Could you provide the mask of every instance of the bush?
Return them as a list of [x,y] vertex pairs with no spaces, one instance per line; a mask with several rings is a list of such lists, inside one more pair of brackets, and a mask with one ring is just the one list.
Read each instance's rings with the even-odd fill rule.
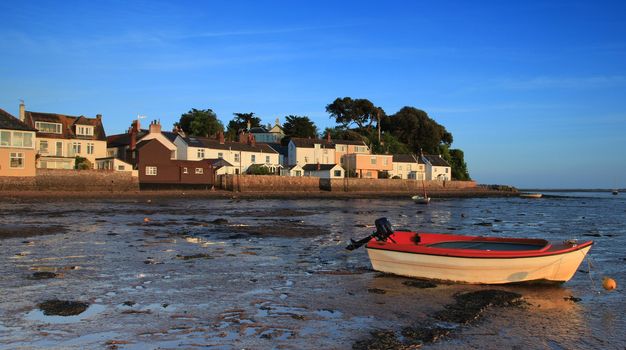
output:
[[86,170],[93,169],[93,166],[91,162],[87,159],[83,157],[77,156],[76,155],[75,161],[75,165],[74,169],[81,170]]
[[273,175],[269,168],[266,167],[258,164],[253,164],[247,169],[246,173],[252,175]]

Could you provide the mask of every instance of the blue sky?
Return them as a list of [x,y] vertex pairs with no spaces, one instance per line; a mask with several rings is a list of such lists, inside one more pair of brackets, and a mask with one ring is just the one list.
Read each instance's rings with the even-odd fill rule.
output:
[[626,2],[526,1],[522,2],[330,1],[241,1],[223,2],[195,1],[81,1],[29,2],[1,1],[0,6],[0,107],[17,116],[19,99],[24,99],[28,110],[90,116],[102,113],[107,134],[123,133],[138,114],[157,119],[168,129],[189,108],[212,108],[226,125],[234,112],[255,112],[266,124],[290,114],[309,116],[321,130],[334,124],[324,107],[338,97],[368,98],[391,115],[407,104],[424,110],[454,135],[453,147],[464,149],[471,176],[481,183],[509,184],[520,187],[626,187]]

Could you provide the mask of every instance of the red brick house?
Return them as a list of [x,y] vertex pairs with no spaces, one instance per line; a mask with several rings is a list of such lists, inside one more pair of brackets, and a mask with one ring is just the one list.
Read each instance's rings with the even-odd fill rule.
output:
[[188,188],[210,189],[215,182],[215,172],[222,166],[224,161],[220,159],[207,159],[195,161],[183,160],[176,160],[171,150],[167,147],[158,139],[152,139],[138,143],[137,148],[137,164],[138,166],[140,189]]

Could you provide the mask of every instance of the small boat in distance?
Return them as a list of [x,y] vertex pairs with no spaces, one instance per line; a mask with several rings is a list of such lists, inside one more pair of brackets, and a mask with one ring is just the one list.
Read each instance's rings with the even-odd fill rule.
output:
[[424,196],[416,195],[411,197],[413,201],[417,204],[428,204],[430,201],[430,197]]
[[614,189],[612,192],[613,195],[618,195],[619,194],[619,190],[618,189]]
[[573,240],[552,242],[543,239],[503,238],[403,231],[393,231],[392,226],[386,218],[380,218],[375,221],[376,231],[369,236],[357,241],[351,240],[351,244],[345,249],[352,250],[366,244],[367,252],[374,270],[404,276],[476,284],[502,284],[534,281],[565,282],[571,279],[592,245],[594,241],[577,242]]
[[519,197],[524,198],[542,198],[542,194],[540,193],[521,193],[520,192]]
[[423,194],[424,195],[415,195],[411,197],[413,201],[417,204],[429,204],[430,200],[426,192],[424,180],[422,180]]

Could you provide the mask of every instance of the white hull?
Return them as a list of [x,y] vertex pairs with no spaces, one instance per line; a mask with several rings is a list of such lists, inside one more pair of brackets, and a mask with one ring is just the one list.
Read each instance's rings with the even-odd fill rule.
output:
[[468,258],[420,254],[368,248],[367,250],[374,270],[411,277],[434,279],[477,284],[499,284],[541,280],[561,282],[569,281],[592,246],[588,246],[582,249],[561,254],[533,257],[509,258]]

